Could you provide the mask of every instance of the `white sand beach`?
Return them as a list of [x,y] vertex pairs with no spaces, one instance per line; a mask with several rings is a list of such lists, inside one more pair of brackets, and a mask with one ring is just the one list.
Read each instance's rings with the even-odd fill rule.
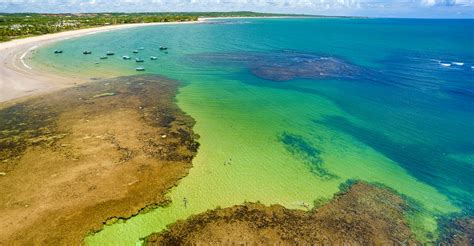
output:
[[198,22],[177,22],[155,23],[145,23],[129,24],[106,26],[69,31],[8,41],[0,44],[0,78],[0,103],[30,96],[72,86],[81,83],[87,82],[89,79],[79,78],[65,77],[35,68],[28,64],[28,56],[34,50],[46,44],[53,42],[102,32],[128,28],[156,25],[190,24],[205,21],[200,19]]

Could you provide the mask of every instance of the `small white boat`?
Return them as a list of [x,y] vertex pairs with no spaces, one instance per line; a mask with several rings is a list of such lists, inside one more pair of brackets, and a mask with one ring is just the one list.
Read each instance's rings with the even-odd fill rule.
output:
[[151,56],[150,59],[153,60],[157,60],[159,58],[155,56]]
[[132,58],[128,56],[122,56],[122,59],[125,60],[129,60]]
[[115,54],[113,53],[115,52],[108,51],[107,51],[106,55],[110,56]]
[[92,52],[88,50],[84,51],[83,52],[84,55],[92,54]]
[[139,47],[141,48],[137,48],[140,50],[144,50],[144,47]]
[[99,58],[103,60],[104,59],[108,59],[108,57],[106,56],[102,56]]
[[141,67],[138,67],[137,66],[136,71],[145,71],[145,68]]
[[55,50],[54,51],[55,54],[59,54],[63,53],[63,50],[57,50],[59,49]]
[[133,50],[134,55],[135,54],[139,53],[139,51],[137,50]]
[[163,50],[167,50],[168,48],[164,46],[160,46],[160,48],[158,49]]
[[140,63],[143,62],[144,62],[144,60],[140,58],[136,58],[135,61]]

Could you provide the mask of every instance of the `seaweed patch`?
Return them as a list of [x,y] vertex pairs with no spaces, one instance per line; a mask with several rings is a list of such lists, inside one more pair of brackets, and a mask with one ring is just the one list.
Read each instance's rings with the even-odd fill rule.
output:
[[227,63],[240,64],[248,68],[252,74],[260,78],[273,81],[280,82],[298,79],[357,79],[367,73],[362,68],[342,59],[331,56],[324,56],[316,54],[287,51],[276,51],[278,52],[258,53],[251,53],[247,52],[239,53],[208,53],[189,56],[190,60],[193,64],[200,64],[203,62],[212,65],[219,65]]
[[285,132],[280,136],[280,140],[284,145],[289,152],[303,160],[310,168],[312,173],[322,178],[329,179],[337,177],[337,176],[327,171],[323,166],[323,161],[321,157],[321,151],[313,146],[306,140],[302,137],[297,135],[291,134]]

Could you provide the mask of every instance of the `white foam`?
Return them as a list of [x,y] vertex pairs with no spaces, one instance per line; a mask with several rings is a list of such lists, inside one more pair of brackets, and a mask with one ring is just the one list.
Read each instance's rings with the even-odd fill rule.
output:
[[445,67],[449,67],[452,65],[448,63],[441,63],[439,64]]
[[38,46],[36,45],[30,48],[25,52],[21,55],[20,60],[23,65],[27,68],[31,70],[32,70],[32,66],[31,68],[29,65],[28,66],[24,60],[25,56],[26,58],[27,53],[37,48]]
[[453,65],[463,66],[465,64],[462,62],[452,62]]

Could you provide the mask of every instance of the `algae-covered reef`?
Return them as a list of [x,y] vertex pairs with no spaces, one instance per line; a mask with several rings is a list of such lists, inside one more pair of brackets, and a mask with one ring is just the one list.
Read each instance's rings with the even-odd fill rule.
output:
[[366,77],[367,70],[343,60],[343,59],[330,56],[324,56],[316,54],[284,50],[285,51],[263,52],[259,52],[251,53],[247,52],[235,53],[206,53],[194,55],[190,55],[188,58],[191,64],[221,65],[224,64],[239,64],[244,66],[255,76],[263,79],[278,82],[282,82],[297,79],[356,79]]
[[231,245],[236,244],[279,245],[396,245],[404,244],[413,245],[419,244],[404,219],[407,208],[405,200],[389,190],[361,182],[356,182],[349,188],[336,195],[333,200],[308,212],[300,210],[287,209],[279,205],[267,206],[260,204],[250,203],[223,209],[210,210],[202,214],[193,216],[184,221],[180,221],[170,226],[166,231],[151,235],[144,240],[149,245],[182,245],[219,244]]
[[440,239],[436,244],[444,246],[457,245],[474,245],[474,218],[470,217],[462,217],[460,218],[454,218],[447,221],[447,222],[443,227],[443,233]]
[[151,206],[164,205],[168,202],[164,194],[187,174],[199,145],[196,140],[198,136],[191,130],[195,122],[177,107],[174,100],[179,82],[158,76],[146,75],[125,77],[91,83],[30,99],[18,104],[0,110],[0,187],[2,191],[0,198],[0,244],[48,244],[75,245],[80,244],[87,233],[99,230],[105,221],[115,218],[127,218]]

